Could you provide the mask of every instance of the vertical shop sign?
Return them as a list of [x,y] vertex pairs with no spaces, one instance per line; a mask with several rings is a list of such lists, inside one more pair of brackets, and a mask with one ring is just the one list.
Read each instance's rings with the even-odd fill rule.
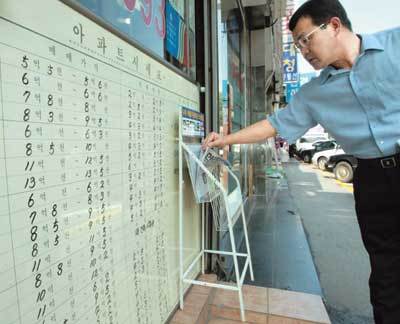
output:
[[283,46],[283,58],[282,62],[283,68],[283,77],[284,83],[297,83],[298,81],[298,70],[297,57],[296,50],[295,50],[293,42],[289,43],[284,43]]
[[287,83],[286,86],[286,101],[289,102],[292,100],[293,96],[297,93],[300,88],[300,84],[298,83]]
[[291,33],[289,29],[289,21],[295,10],[296,0],[288,0],[287,2],[286,15],[283,19],[282,26],[282,33],[283,37],[282,42],[282,64],[283,82],[286,87],[286,101],[289,102],[294,95],[300,88],[297,55],[293,40]]

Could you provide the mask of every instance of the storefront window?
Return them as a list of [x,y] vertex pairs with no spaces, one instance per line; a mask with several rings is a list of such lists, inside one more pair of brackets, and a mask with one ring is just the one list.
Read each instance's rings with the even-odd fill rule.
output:
[[[241,12],[236,1],[228,0],[219,0],[217,3],[217,26],[218,48],[218,57],[219,111],[219,125],[221,133],[225,135],[235,132],[245,127],[247,123],[246,96],[246,74],[247,50],[248,46],[247,33]],[[245,147],[240,145],[233,145],[224,152],[225,158],[229,159],[235,172],[240,179],[243,193],[247,194],[247,157]]]
[[95,14],[109,23],[115,28],[126,35],[157,56],[168,61],[195,80],[196,63],[195,54],[195,0],[75,0]]
[[196,66],[195,53],[195,0],[172,0],[167,1],[166,12],[166,21],[167,25],[166,32],[166,59],[186,73],[194,79],[195,77]]

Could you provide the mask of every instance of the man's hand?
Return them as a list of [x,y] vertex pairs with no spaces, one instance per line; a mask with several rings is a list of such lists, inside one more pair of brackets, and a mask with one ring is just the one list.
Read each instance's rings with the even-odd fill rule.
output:
[[202,149],[204,150],[208,148],[217,147],[221,148],[226,145],[222,135],[217,134],[219,133],[212,132],[207,135],[207,137],[203,140],[202,145]]

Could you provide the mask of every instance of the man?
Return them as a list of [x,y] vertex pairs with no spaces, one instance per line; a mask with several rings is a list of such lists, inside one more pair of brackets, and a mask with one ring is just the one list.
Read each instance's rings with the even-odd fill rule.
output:
[[371,35],[358,35],[352,32],[352,26],[342,5],[336,0],[309,0],[300,7],[291,18],[289,26],[296,46],[308,62],[317,70],[324,69],[319,77],[304,85],[288,106],[263,120],[233,134],[223,137],[215,133],[209,134],[203,143],[203,147],[221,147],[225,145],[258,142],[278,134],[292,142],[319,123],[333,136],[346,152],[355,155],[358,159],[358,167],[355,172],[354,185],[355,207],[364,245],[369,254],[372,272],[369,280],[371,302],[373,307],[375,322],[379,324],[400,324],[400,158],[396,143],[400,138],[400,83],[398,79],[400,72],[400,28],[386,31]]

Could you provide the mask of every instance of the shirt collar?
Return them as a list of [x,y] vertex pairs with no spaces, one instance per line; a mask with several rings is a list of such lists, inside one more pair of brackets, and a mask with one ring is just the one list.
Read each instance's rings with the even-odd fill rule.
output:
[[[365,53],[367,51],[372,50],[376,50],[383,51],[384,49],[383,45],[375,35],[370,35],[367,34],[363,35],[357,35],[360,37],[361,41],[361,54]],[[320,76],[321,80],[322,85],[323,84],[328,80],[330,76],[346,72],[348,72],[348,70],[342,69],[336,69],[332,66],[328,66],[322,71]]]
[[375,35],[371,35],[365,34],[367,35],[358,35],[361,39],[361,53],[363,53],[368,50],[378,50],[383,51],[384,49],[383,45]]
[[328,66],[321,72],[320,76],[321,84],[324,84],[329,78],[331,76],[343,73],[349,72],[349,70],[345,69],[337,69],[332,66]]

